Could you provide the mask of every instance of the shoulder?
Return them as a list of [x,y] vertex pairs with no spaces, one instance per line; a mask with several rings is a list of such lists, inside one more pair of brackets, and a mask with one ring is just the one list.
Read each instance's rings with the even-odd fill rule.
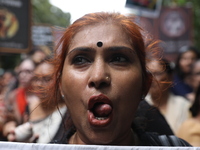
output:
[[165,135],[161,135],[160,134],[159,139],[162,144],[162,146],[174,146],[187,147],[191,146],[189,143],[184,140],[177,137],[173,135],[168,135],[170,136]]
[[170,93],[170,98],[169,99],[175,103],[184,105],[189,106],[191,106],[191,102],[184,97],[183,96],[175,95],[172,93]]
[[148,133],[147,136],[148,134],[149,143],[148,145],[155,146],[169,146],[169,147],[173,146],[178,147],[191,147],[191,145],[187,142],[185,140],[181,139],[176,136],[172,135],[159,135],[152,133]]
[[190,118],[188,119],[182,123],[177,133],[177,136],[184,139],[187,139],[192,136],[200,134],[200,123],[198,121],[193,118]]
[[200,122],[193,118],[190,118],[183,122],[183,124],[181,125],[182,126],[180,127],[188,130],[192,128],[191,127],[193,128],[191,129],[198,128],[200,129]]

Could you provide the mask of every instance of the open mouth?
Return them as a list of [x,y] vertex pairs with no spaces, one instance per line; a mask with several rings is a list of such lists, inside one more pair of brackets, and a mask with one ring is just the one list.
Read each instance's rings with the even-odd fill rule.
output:
[[112,109],[111,105],[101,102],[98,102],[94,104],[94,107],[89,111],[93,112],[93,113],[95,117],[95,119],[100,120],[104,120],[108,118],[112,111]]
[[88,104],[89,111],[88,116],[89,122],[91,125],[98,126],[104,126],[108,124],[111,120],[112,116],[112,111],[113,109],[111,101],[105,96],[101,94],[101,95],[91,97]]

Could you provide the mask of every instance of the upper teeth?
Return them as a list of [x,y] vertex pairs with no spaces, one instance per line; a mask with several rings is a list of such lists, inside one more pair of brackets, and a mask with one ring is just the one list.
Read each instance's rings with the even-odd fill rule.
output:
[[104,120],[108,117],[95,117],[95,119],[100,120]]

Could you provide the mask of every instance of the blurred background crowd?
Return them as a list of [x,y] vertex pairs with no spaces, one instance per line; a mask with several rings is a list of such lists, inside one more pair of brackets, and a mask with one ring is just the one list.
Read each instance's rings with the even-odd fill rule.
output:
[[[19,46],[20,38],[19,33],[24,27],[20,24],[20,20],[16,21],[18,17],[15,13],[18,8],[12,8],[10,3],[8,7],[6,3],[0,2],[0,141],[36,142],[39,143],[50,143],[62,136],[63,136],[64,120],[61,116],[65,115],[67,108],[61,101],[59,105],[59,110],[54,106],[48,107],[42,103],[42,99],[39,90],[36,94],[34,89],[40,89],[41,86],[48,86],[54,66],[46,62],[53,56],[55,46],[64,29],[70,24],[70,12],[65,13],[57,7],[52,5],[48,0],[32,0],[28,5],[28,11],[31,19],[27,19],[28,24],[27,28],[30,30],[32,36],[29,35],[27,42],[33,43],[24,48]],[[184,0],[157,1],[127,0],[126,3],[131,11],[130,4],[135,5],[140,8],[139,12],[135,13],[139,24],[153,36],[163,42],[160,44],[162,56],[159,61],[152,58],[147,61],[147,67],[154,77],[150,91],[139,107],[137,115],[142,115],[149,119],[145,130],[169,135],[173,134],[187,141],[194,146],[200,146],[200,41],[200,19],[200,1],[196,0],[192,0],[188,1]],[[159,13],[153,17],[143,14],[142,9],[156,10],[159,4]],[[155,4],[152,8],[150,4]],[[151,110],[151,113],[147,113],[147,111]],[[12,26],[12,30],[8,28]],[[12,20],[10,24],[8,22]]]

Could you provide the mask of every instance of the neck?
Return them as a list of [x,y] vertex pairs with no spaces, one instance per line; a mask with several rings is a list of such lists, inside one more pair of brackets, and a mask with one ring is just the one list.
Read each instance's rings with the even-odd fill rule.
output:
[[161,108],[165,106],[166,106],[169,96],[169,92],[167,91],[163,91],[162,93],[157,95],[155,94],[156,95],[151,95],[151,98],[154,103],[155,106]]
[[[129,146],[133,146],[138,144],[139,142],[138,143],[138,138],[136,134],[134,133],[132,129],[131,130],[123,139],[123,137],[121,138],[120,139],[118,142],[108,143],[103,145],[114,145]],[[69,144],[83,144],[81,145],[92,144],[90,145],[94,144],[98,144],[96,143],[84,143],[81,139],[78,133],[76,131],[71,137],[69,140]]]

